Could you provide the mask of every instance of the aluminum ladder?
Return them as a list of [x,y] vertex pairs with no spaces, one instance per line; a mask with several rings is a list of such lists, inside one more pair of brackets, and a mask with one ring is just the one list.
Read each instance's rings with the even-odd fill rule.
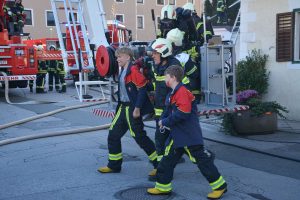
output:
[[235,45],[236,42],[240,31],[240,25],[241,13],[240,8],[237,15],[237,16],[235,20],[235,22],[232,28],[231,33],[230,39],[231,43]]
[[[87,93],[87,86],[92,84],[89,84],[88,79],[87,72],[94,70],[94,64],[93,59],[92,52],[90,48],[89,41],[83,15],[82,0],[51,0],[51,5],[54,17],[57,33],[61,49],[62,56],[64,64],[65,71],[68,72],[72,70],[79,70],[79,84],[77,83],[79,87],[79,91],[78,93],[80,102],[83,102],[84,100],[83,96]],[[71,44],[73,50],[67,51],[64,44],[64,40],[67,36],[63,36],[62,27],[69,28]],[[68,66],[68,57],[73,56],[75,60],[76,66]],[[79,37],[78,30],[80,30],[83,35]],[[80,40],[82,37],[84,44],[80,44]],[[83,45],[84,50],[80,49]],[[77,13],[77,19],[74,17]],[[63,11],[63,13],[60,12]]]

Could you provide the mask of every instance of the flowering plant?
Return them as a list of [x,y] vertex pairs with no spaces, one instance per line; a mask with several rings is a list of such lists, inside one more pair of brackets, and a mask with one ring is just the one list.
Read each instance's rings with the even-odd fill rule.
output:
[[246,90],[239,92],[237,95],[237,100],[236,100],[238,104],[243,104],[247,103],[248,100],[252,98],[258,98],[258,92],[255,90]]
[[280,105],[280,104],[275,101],[265,102],[263,102],[259,96],[258,92],[255,90],[246,90],[239,92],[237,95],[237,103],[240,104],[248,105],[250,110],[252,111],[253,115],[258,116],[265,114],[277,113],[280,117],[285,118],[282,112],[283,112],[287,113],[288,111],[285,107]]

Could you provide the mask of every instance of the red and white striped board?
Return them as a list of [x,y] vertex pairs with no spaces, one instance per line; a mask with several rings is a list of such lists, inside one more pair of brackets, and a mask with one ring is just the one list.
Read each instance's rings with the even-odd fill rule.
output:
[[34,80],[36,79],[36,75],[20,75],[18,76],[0,76],[0,81],[3,81],[7,79],[8,81],[12,81],[27,80]]
[[[37,56],[39,61],[40,60],[62,60],[62,56],[61,53],[57,52],[45,51],[43,53],[39,53]],[[84,59],[84,66],[88,66],[88,60],[86,55],[83,55]],[[67,54],[67,59],[75,59],[75,58],[74,54],[69,54],[71,53]]]
[[[249,109],[249,106],[243,105],[235,105],[234,107],[230,107],[222,108],[213,109],[207,108],[209,109],[203,109],[197,113],[199,117],[200,116],[216,114],[220,114],[232,112],[235,112],[247,110]],[[102,109],[93,109],[93,114],[97,116],[104,117],[109,117],[113,118],[115,114],[115,112],[113,111],[109,111]]]
[[93,113],[94,115],[108,118],[113,118],[115,114],[115,113],[114,111],[110,111],[101,109],[93,109]]

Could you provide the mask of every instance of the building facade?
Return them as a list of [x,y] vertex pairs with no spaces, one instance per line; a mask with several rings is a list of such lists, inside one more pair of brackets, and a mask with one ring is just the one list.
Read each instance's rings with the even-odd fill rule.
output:
[[300,89],[299,91],[300,80],[300,4],[299,0],[241,0],[241,22],[240,37],[237,49],[237,56],[241,59],[248,55],[248,52],[253,49],[261,49],[263,53],[268,55],[269,57],[267,65],[270,72],[269,87],[265,99],[271,101],[275,100],[289,109],[288,119],[295,120],[300,120],[300,104]]
[[[123,22],[126,27],[132,31],[133,40],[147,41],[155,39],[155,29],[154,23],[152,20],[151,9],[154,9],[155,17],[156,18],[155,23],[157,29],[158,25],[158,21],[160,16],[162,6],[170,4],[179,7],[183,6],[186,2],[192,2],[195,6],[197,13],[201,13],[202,4],[202,0],[102,0],[102,1],[106,15],[106,19],[109,20],[117,19]],[[38,38],[53,37],[57,37],[54,19],[52,13],[50,0],[23,0],[23,4],[25,9],[26,15],[26,24],[24,30],[24,32],[30,33],[30,37],[34,39]]]

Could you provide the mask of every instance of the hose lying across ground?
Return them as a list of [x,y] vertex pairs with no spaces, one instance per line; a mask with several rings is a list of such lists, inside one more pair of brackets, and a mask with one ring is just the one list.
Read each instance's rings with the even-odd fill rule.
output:
[[104,124],[104,125],[92,127],[83,128],[79,129],[75,129],[63,131],[52,132],[41,134],[30,135],[13,138],[8,139],[0,141],[0,146],[3,146],[9,144],[20,142],[24,141],[37,139],[42,138],[58,136],[73,134],[88,132],[100,130],[106,129],[110,127],[110,124]]
[[[64,131],[52,132],[41,134],[35,135],[31,135],[13,138],[8,139],[0,141],[0,146],[2,146],[13,143],[41,138],[64,135],[80,133],[93,131],[105,129],[110,127],[110,124],[107,124],[99,126],[77,129],[70,130]],[[81,105],[77,105],[63,108],[52,111],[47,113],[41,114],[27,118],[16,121],[2,125],[0,125],[0,130],[3,129],[18,125],[31,121],[38,119],[39,119],[53,115],[57,113],[62,112],[69,110],[81,108],[88,107],[96,105],[108,103],[107,99],[103,101]]]
[[104,100],[106,101],[102,101],[94,103],[79,105],[72,106],[59,109],[46,113],[41,114],[27,118],[16,121],[2,125],[0,125],[0,130],[3,129],[17,125],[21,124],[38,119],[39,119],[50,116],[56,114],[60,112],[63,112],[69,110],[81,108],[93,106],[101,104],[108,103],[108,100]]

